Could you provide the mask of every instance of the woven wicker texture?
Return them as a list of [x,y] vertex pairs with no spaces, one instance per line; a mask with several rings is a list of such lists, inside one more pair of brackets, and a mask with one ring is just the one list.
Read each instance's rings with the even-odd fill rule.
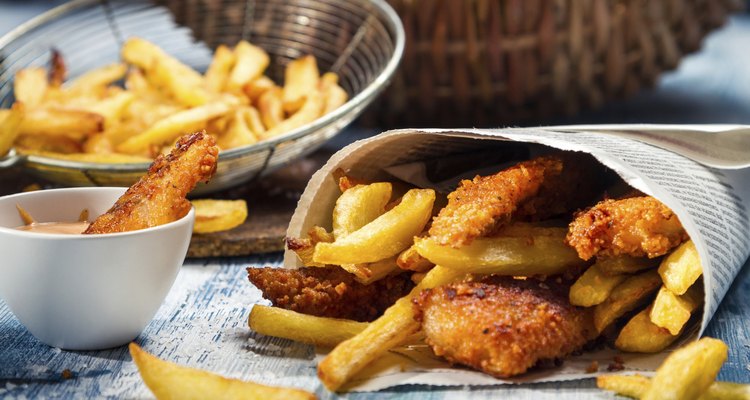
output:
[[[386,126],[415,125],[448,126],[464,125],[489,126],[573,113],[586,108],[596,108],[608,100],[627,96],[652,85],[663,71],[675,68],[683,56],[698,49],[704,36],[713,29],[722,25],[729,13],[742,9],[743,0],[388,0],[402,18],[406,32],[406,48],[400,68],[390,87],[364,117],[368,122]],[[192,27],[197,37],[211,45],[235,42],[242,33],[242,18],[252,11],[253,1],[207,0],[167,1],[179,22]]]

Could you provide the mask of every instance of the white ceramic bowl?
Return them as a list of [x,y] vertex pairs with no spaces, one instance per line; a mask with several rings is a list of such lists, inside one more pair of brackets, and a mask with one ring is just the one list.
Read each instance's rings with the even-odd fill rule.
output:
[[16,204],[22,205],[38,222],[75,221],[83,208],[88,209],[92,218],[105,212],[126,189],[122,188],[99,187],[48,190],[16,194],[0,198],[0,296],[23,325],[39,340],[51,346],[73,350],[91,350],[115,347],[133,340],[153,317],[173,284],[186,255],[194,220],[194,209],[178,221],[152,228],[116,234],[76,235],[32,233],[13,229],[24,224],[16,211]]

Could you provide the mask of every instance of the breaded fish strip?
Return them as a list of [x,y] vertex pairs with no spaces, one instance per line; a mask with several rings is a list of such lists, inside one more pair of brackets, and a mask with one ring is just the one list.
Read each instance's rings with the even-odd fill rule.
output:
[[569,305],[565,288],[533,279],[519,280],[508,277],[491,277],[477,282],[456,283],[423,291],[414,301],[415,319],[421,322],[428,343],[435,353],[453,363],[463,364],[497,377],[505,378],[524,373],[541,360],[553,360],[565,357],[596,337],[590,310]]
[[594,256],[614,256],[623,254],[638,257],[647,256],[651,258],[660,256],[689,239],[677,216],[670,208],[651,196],[641,196],[615,200],[611,199],[602,201],[586,211],[580,213],[570,225],[567,240],[568,244],[575,248],[581,258],[587,260]]
[[150,167],[146,175],[128,189],[108,211],[96,219],[86,230],[84,234],[112,233],[137,230],[160,225],[180,219],[189,212],[191,205],[186,196],[199,181],[208,181],[215,171],[218,154],[218,148],[212,136],[202,132],[181,137],[169,155],[157,157]]
[[448,195],[448,203],[433,220],[429,234],[442,245],[457,247],[470,244],[472,240],[496,228],[498,224],[507,223],[519,204],[537,194],[544,180],[550,176],[559,175],[563,167],[561,158],[544,156],[527,161],[521,162],[496,174],[482,177],[478,176],[471,180],[464,180],[456,190]]
[[267,268],[247,268],[249,280],[263,292],[263,297],[271,301],[274,306],[306,314],[318,316],[350,319],[358,321],[373,321],[398,299],[409,293],[414,285],[407,274],[389,276],[367,285],[362,284],[355,280],[354,276],[339,267],[309,267],[297,269]]

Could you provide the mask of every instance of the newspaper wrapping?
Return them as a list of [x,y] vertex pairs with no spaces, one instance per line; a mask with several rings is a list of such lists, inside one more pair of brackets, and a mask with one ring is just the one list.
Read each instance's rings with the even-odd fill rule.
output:
[[[496,130],[396,130],[354,143],[337,152],[311,179],[290,222],[287,235],[291,237],[303,237],[314,224],[330,228],[333,207],[340,192],[332,173],[340,168],[357,177],[369,180],[393,180],[397,178],[422,187],[431,187],[444,192],[456,184],[459,178],[471,178],[477,171],[455,171],[454,179],[433,183],[429,178],[430,168],[445,168],[441,160],[448,164],[455,155],[475,154],[479,157],[496,157],[500,168],[505,157],[521,144],[532,153],[556,149],[589,153],[605,166],[614,171],[629,185],[660,200],[677,214],[696,246],[704,269],[705,304],[701,321],[684,334],[685,340],[693,339],[702,333],[730,285],[750,254],[750,217],[746,206],[750,200],[750,168],[729,170],[707,167],[680,154],[627,138],[585,131],[566,133],[554,128],[515,128]],[[366,391],[407,384],[448,385],[497,385],[511,383],[557,381],[592,377],[598,374],[585,372],[594,360],[604,367],[618,354],[624,361],[625,369],[620,373],[653,372],[668,352],[650,355],[621,353],[612,349],[589,352],[570,358],[560,367],[535,371],[514,379],[497,379],[478,372],[455,368],[433,354],[426,346],[409,346],[391,350],[383,359],[368,368],[350,383],[349,390]],[[286,251],[284,265],[291,268],[300,266],[294,252]]]

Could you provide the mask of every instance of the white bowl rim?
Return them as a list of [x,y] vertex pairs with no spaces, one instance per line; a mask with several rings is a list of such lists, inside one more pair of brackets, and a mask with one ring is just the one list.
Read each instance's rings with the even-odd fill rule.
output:
[[[105,238],[112,238],[136,235],[162,230],[166,230],[185,223],[194,217],[195,209],[192,205],[190,209],[186,215],[179,219],[168,223],[152,227],[130,231],[113,233],[91,234],[77,234],[42,233],[25,231],[17,229],[0,226],[0,233],[15,235],[22,237],[30,237],[37,238],[41,240],[93,240]],[[90,191],[99,191],[103,192],[112,191],[118,191],[124,194],[129,189],[126,187],[73,187],[69,188],[65,188],[47,189],[30,192],[22,192],[4,196],[0,196],[2,200],[32,196],[43,192],[48,193],[55,192],[64,195],[65,192]]]

